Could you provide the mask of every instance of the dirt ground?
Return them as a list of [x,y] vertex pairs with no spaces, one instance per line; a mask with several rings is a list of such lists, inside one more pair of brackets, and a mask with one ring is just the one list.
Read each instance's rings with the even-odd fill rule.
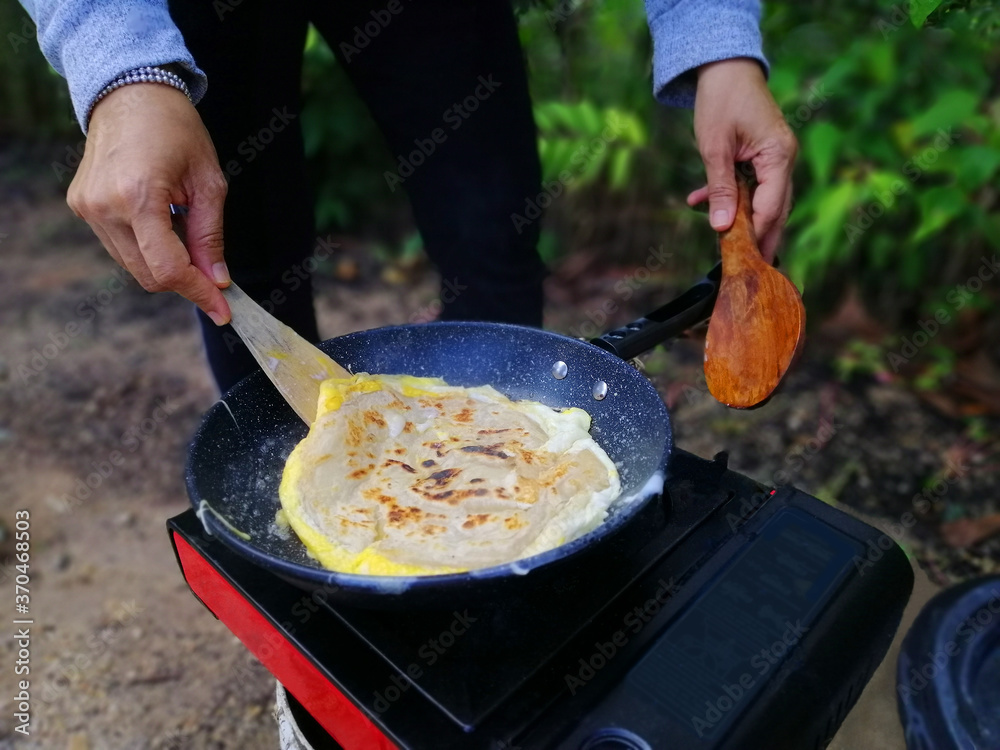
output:
[[[191,595],[176,566],[164,526],[165,520],[189,507],[181,478],[186,446],[202,414],[216,399],[189,304],[173,295],[149,295],[120,273],[87,229],[69,212],[53,179],[12,175],[0,181],[0,504],[3,611],[8,612],[15,510],[31,511],[31,578],[33,730],[30,742],[13,734],[8,666],[3,669],[0,747],[92,750],[211,748],[274,750],[277,732],[270,714],[274,681]],[[678,445],[705,457],[729,449],[732,467],[768,482],[792,482],[828,501],[839,500],[867,512],[890,530],[910,508],[914,495],[938,478],[946,490],[908,532],[907,550],[942,584],[998,569],[1000,541],[954,551],[941,543],[937,524],[956,510],[972,515],[998,511],[996,421],[987,422],[991,435],[970,437],[966,423],[940,415],[905,387],[868,380],[844,385],[832,376],[833,348],[818,334],[782,392],[764,409],[733,413],[710,398],[699,383],[700,351],[697,341],[683,341],[646,359],[650,373],[671,406]],[[324,337],[407,320],[436,297],[431,273],[380,273],[361,262],[362,272],[354,281],[338,281],[326,268],[319,282],[320,327]],[[610,292],[613,274],[581,291],[558,276],[552,280],[547,324],[564,332],[580,324]],[[653,278],[622,306],[621,320],[668,299],[673,281]],[[0,664],[11,665],[16,648],[7,628],[0,640]]]

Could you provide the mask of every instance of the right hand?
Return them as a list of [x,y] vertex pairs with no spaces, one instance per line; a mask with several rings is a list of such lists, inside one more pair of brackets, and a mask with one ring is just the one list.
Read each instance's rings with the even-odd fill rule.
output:
[[[231,282],[223,257],[223,209],[227,186],[211,139],[194,107],[180,91],[162,84],[142,83],[123,86],[100,101],[93,110],[83,160],[68,190],[67,203],[76,214],[86,220],[112,257],[132,274],[146,291],[175,291],[199,306],[219,326],[231,319],[230,308],[220,290]],[[172,229],[169,204],[187,205],[186,247]]]
[[798,148],[796,140],[769,90],[761,66],[753,59],[737,58],[706,64],[699,69],[694,114],[694,123],[697,142],[705,164],[708,185],[690,194],[687,202],[693,206],[708,198],[710,222],[716,231],[724,231],[732,225],[736,214],[737,190],[734,167],[735,162],[753,162],[758,183],[752,199],[753,224],[760,251],[766,262],[773,262],[792,203],[792,173]]

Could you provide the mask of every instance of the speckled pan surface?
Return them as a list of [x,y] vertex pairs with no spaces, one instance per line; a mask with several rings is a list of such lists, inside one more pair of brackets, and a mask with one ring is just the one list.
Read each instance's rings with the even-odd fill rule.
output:
[[[628,523],[649,500],[662,492],[664,468],[673,444],[668,412],[655,388],[629,364],[587,342],[536,329],[490,323],[435,323],[381,328],[352,334],[323,342],[320,347],[352,372],[393,373],[443,377],[451,385],[469,386],[490,384],[513,399],[531,399],[556,407],[579,407],[591,413],[593,435],[620,469],[623,491],[606,521],[591,533],[553,550],[509,564],[460,574],[416,577],[369,576],[328,572],[307,556],[305,548],[293,533],[281,533],[273,522],[279,506],[278,487],[287,455],[308,430],[261,372],[254,373],[231,390],[206,413],[190,447],[186,476],[190,499],[209,531],[223,542],[256,563],[304,587],[373,594],[397,594],[421,588],[467,587],[472,581],[520,576],[593,545]],[[607,397],[595,401],[595,383],[607,383]],[[553,364],[566,363],[566,377],[553,377]]]

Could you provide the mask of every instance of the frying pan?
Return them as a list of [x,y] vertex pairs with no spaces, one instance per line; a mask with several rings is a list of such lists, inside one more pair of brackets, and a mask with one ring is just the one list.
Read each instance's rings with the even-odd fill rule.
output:
[[352,372],[393,373],[440,377],[457,386],[491,385],[512,399],[531,399],[559,408],[580,407],[592,415],[592,435],[618,466],[623,492],[609,510],[608,518],[590,533],[557,548],[511,563],[463,573],[429,576],[377,576],[333,572],[318,566],[292,531],[277,528],[274,515],[279,508],[278,488],[287,456],[307,432],[307,427],[259,370],[233,387],[205,414],[191,444],[186,470],[188,494],[207,532],[254,563],[304,590],[320,590],[325,598],[370,608],[444,607],[503,596],[525,585],[538,585],[584,563],[608,565],[608,555],[627,554],[631,546],[663,524],[667,511],[659,501],[672,447],[672,432],[668,413],[655,387],[626,360],[708,318],[717,295],[722,266],[716,266],[703,280],[675,300],[644,317],[589,342],[538,329],[506,324],[475,322],[445,322],[384,327],[329,339],[318,346]]

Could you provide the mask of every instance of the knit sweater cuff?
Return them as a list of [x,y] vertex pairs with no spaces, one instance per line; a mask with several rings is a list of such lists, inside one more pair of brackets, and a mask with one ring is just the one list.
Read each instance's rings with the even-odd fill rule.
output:
[[189,86],[193,102],[197,103],[204,95],[207,88],[207,79],[185,46],[182,36],[170,17],[165,0],[149,0],[139,3],[127,3],[111,0],[78,4],[68,0],[56,4],[54,11],[39,30],[40,41],[43,51],[55,69],[66,77],[75,113],[82,129],[86,132],[85,117],[99,92],[122,73],[143,66],[178,64],[181,76]]
[[697,82],[696,69],[708,63],[735,58],[750,58],[759,61],[766,75],[769,70],[767,61],[763,54],[761,35],[759,28],[760,4],[754,0],[646,0],[648,19],[654,46],[653,62],[654,94],[662,104],[679,107],[693,107]]

